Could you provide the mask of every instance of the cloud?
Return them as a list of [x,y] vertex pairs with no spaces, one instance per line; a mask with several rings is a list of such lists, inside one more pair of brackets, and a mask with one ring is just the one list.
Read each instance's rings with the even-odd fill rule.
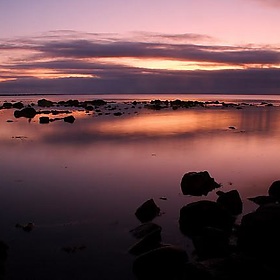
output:
[[280,69],[259,69],[237,70],[201,71],[192,71],[184,72],[180,71],[154,70],[147,72],[125,70],[121,69],[110,70],[105,72],[100,79],[90,78],[64,78],[47,80],[32,78],[22,78],[12,81],[2,82],[0,92],[3,93],[66,93],[70,94],[85,93],[182,93],[243,93],[278,94],[280,87]]
[[[58,31],[31,38],[19,38],[12,40],[0,42],[0,49],[3,56],[0,56],[0,93],[117,93],[213,93],[280,93],[280,54],[278,48],[267,46],[227,46],[211,44],[198,44],[196,40],[205,39],[205,35],[193,34],[154,34],[145,33],[132,38],[123,38],[117,34],[101,34]],[[141,61],[164,61],[175,61],[179,64],[189,63],[201,66],[190,70],[180,70],[156,67],[146,67],[133,64],[132,58]],[[207,63],[216,66],[215,70],[207,71],[202,69]],[[149,36],[155,39],[148,40]]]

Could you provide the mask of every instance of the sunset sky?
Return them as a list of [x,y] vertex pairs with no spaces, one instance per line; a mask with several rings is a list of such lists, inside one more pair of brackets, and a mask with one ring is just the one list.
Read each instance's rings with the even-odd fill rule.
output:
[[280,0],[175,0],[171,1],[157,0],[42,0],[0,0],[0,93],[69,93],[73,94],[98,93],[227,93],[280,94]]

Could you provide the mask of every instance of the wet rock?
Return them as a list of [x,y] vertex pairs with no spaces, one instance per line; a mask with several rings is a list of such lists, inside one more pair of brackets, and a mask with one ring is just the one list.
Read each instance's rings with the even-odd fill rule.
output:
[[261,196],[252,197],[248,198],[247,199],[255,203],[260,206],[261,205],[267,204],[270,203],[274,203],[278,201],[275,197],[271,196],[268,195],[268,196],[261,195]]
[[149,252],[142,254],[136,258],[133,264],[133,272],[137,280],[151,280],[160,279],[164,280],[177,279],[182,279],[184,271],[184,267],[188,259],[187,252],[183,249],[177,246],[169,245],[149,251]]
[[243,208],[243,204],[240,196],[238,191],[236,190],[232,190],[228,192],[217,191],[217,195],[219,196],[217,200],[217,204],[218,203],[224,207],[233,215],[238,215],[242,213]]
[[46,124],[50,122],[50,121],[49,117],[45,116],[43,116],[39,118],[39,123],[42,124]]
[[231,250],[230,241],[228,233],[223,230],[216,228],[210,227],[207,227],[203,228],[200,234],[193,237],[192,240],[195,248],[195,252],[198,257],[199,260],[203,260],[211,258],[224,257],[228,256],[230,254]]
[[50,107],[54,105],[54,102],[53,102],[49,100],[43,99],[41,99],[37,101],[38,106],[43,107]]
[[161,228],[158,228],[148,233],[144,236],[136,243],[130,247],[128,251],[130,254],[137,255],[137,256],[141,254],[145,253],[151,250],[162,247],[161,240]]
[[203,171],[199,172],[191,172],[185,173],[181,180],[181,189],[184,195],[188,195],[199,196],[206,195],[211,191],[215,189],[220,187],[220,184],[219,184],[211,177],[207,171]]
[[22,109],[24,106],[25,105],[21,102],[17,102],[13,103],[13,108],[20,109]]
[[75,119],[75,117],[71,115],[69,116],[64,117],[64,122],[70,123],[74,123]]
[[140,239],[144,237],[152,232],[156,231],[161,232],[162,228],[162,227],[156,224],[151,222],[146,222],[148,223],[144,223],[137,227],[131,230],[130,231],[130,232],[135,238]]
[[252,257],[242,254],[233,254],[229,256],[224,258],[217,258],[204,261],[196,262],[188,262],[185,266],[185,274],[187,276],[183,279],[192,280],[225,280],[248,279],[274,279],[279,274],[274,271],[265,265],[260,261],[256,258]]
[[255,255],[262,257],[266,261],[274,262],[275,261],[279,262],[279,258],[274,257],[279,255],[280,247],[280,205],[276,203],[271,203],[260,206],[254,211],[243,216],[237,233],[238,239],[237,244],[240,250],[250,254]]
[[6,261],[8,255],[8,251],[9,247],[5,242],[1,241],[0,242],[0,262],[2,262]]
[[280,201],[280,180],[276,180],[278,181],[274,181],[269,188],[268,191],[269,196],[273,197],[279,201]]
[[14,113],[14,117],[17,118],[23,117],[31,119],[32,118],[34,118],[36,114],[36,110],[32,107],[28,107],[24,108],[20,110],[15,110]]
[[6,269],[6,262],[8,255],[8,251],[9,247],[5,242],[1,241],[0,242],[0,279],[5,279]]
[[145,202],[139,207],[137,209],[135,213],[136,216],[142,223],[149,222],[159,215],[160,211],[160,209],[156,204],[153,199],[150,199]]
[[197,235],[201,235],[204,228],[209,227],[215,228],[223,230],[229,234],[232,232],[233,225],[235,220],[233,217],[226,209],[216,202],[212,201],[205,200],[201,200],[187,204],[180,209],[179,225],[182,233],[190,237]]
[[13,108],[13,104],[10,102],[4,102],[2,106],[3,109],[9,109]]

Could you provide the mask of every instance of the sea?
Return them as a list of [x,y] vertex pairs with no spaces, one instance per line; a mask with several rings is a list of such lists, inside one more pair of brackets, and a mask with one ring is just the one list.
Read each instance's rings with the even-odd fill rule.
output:
[[[151,221],[162,227],[161,235],[163,243],[182,246],[191,258],[195,258],[193,243],[180,230],[178,221],[181,207],[198,200],[217,200],[216,189],[203,196],[183,195],[180,184],[183,175],[188,172],[208,171],[210,175],[220,186],[220,191],[227,192],[234,189],[239,192],[243,205],[243,213],[236,218],[238,224],[244,215],[255,210],[257,205],[248,198],[268,194],[268,189],[273,182],[280,179],[280,95],[173,94],[89,95],[15,95],[0,95],[0,171],[0,219],[1,223],[0,240],[8,246],[8,253],[2,269],[4,279],[11,280],[25,279],[80,280],[94,279],[103,280],[115,279],[130,280],[136,279],[132,271],[133,262],[137,257],[128,251],[137,241],[130,232],[141,224],[135,214],[137,208],[151,198],[160,209],[160,214]],[[37,113],[33,118],[15,117],[16,108],[4,108],[3,103],[21,102],[36,109]],[[106,104],[87,109],[78,106],[70,107],[61,102],[70,100],[86,101],[104,100]],[[174,100],[203,102],[206,106],[193,106],[187,108],[163,106]],[[37,105],[40,98],[53,101],[52,107],[44,108]],[[150,106],[155,99],[163,102],[161,109]],[[74,116],[75,122],[66,122],[65,116]],[[47,123],[40,123],[41,116],[49,117]]]

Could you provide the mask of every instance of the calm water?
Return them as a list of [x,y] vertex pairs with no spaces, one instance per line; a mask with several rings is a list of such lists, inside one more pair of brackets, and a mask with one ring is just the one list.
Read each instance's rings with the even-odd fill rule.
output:
[[[249,197],[267,194],[267,189],[274,180],[280,179],[279,152],[280,142],[280,109],[278,96],[205,96],[201,95],[177,96],[126,96],[49,96],[45,98],[55,101],[72,99],[89,100],[100,98],[110,101],[117,111],[124,112],[122,116],[117,117],[107,111],[108,115],[74,109],[75,122],[71,124],[59,120],[48,124],[40,124],[37,116],[30,120],[23,118],[15,119],[13,115],[14,109],[0,110],[0,149],[1,157],[0,198],[0,218],[1,224],[0,239],[6,242],[9,247],[5,279],[11,280],[22,279],[80,279],[134,279],[131,270],[134,257],[126,251],[136,241],[128,231],[141,224],[134,215],[136,209],[146,200],[153,198],[163,213],[153,221],[163,226],[162,235],[163,242],[183,246],[191,255],[192,245],[179,231],[178,221],[180,208],[191,201],[205,199],[215,200],[217,196],[214,190],[205,197],[194,198],[182,195],[180,188],[180,181],[184,173],[191,171],[208,171],[217,182],[222,184],[221,190],[226,191],[233,189],[238,189],[244,203],[244,214],[257,206],[246,199]],[[165,100],[172,100],[176,98],[194,100],[216,100],[230,102],[248,102],[256,106],[244,106],[243,109],[216,107],[153,111],[144,108],[143,102],[134,107],[124,101],[160,99]],[[5,101],[37,102],[43,96],[23,96],[18,97],[1,97],[0,106]],[[18,223],[25,224],[29,222],[35,223],[34,231],[28,232],[14,226]],[[67,253],[62,249],[66,247],[83,247],[74,253]],[[273,106],[263,106],[262,101],[275,104]],[[168,200],[160,200],[164,196]]]

